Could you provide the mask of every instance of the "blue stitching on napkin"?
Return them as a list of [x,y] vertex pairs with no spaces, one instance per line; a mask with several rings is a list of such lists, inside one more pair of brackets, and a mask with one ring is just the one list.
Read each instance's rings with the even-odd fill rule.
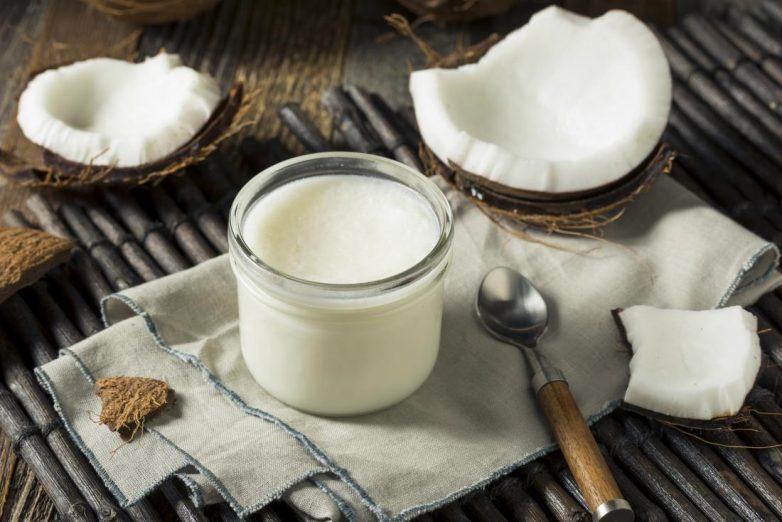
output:
[[322,482],[313,477],[309,479],[315,486],[322,491],[335,503],[342,514],[349,522],[359,521],[355,512],[343,498],[327,486]]
[[[733,295],[740,285],[746,288],[754,285],[759,282],[768,278],[778,265],[780,260],[780,253],[776,245],[769,243],[762,247],[742,265],[737,275],[732,282],[717,304],[717,308],[723,307]],[[774,263],[771,263],[765,273],[749,281],[744,282],[743,278],[752,268],[758,260],[770,250],[775,252]]]
[[152,318],[135,301],[123,294],[113,294],[102,298],[101,303],[101,316],[106,327],[110,326],[108,319],[107,304],[110,300],[115,299],[126,305],[133,312],[144,320],[148,331],[159,348],[190,364],[200,371],[205,380],[243,411],[248,414],[257,417],[274,424],[290,435],[301,444],[317,462],[327,467],[329,471],[337,476],[353,489],[360,500],[380,520],[391,520],[387,512],[376,503],[345,469],[340,466],[320,448],[305,435],[292,427],[277,417],[257,408],[249,406],[234,392],[216,378],[197,356],[179,351],[168,345],[160,335]]
[[173,475],[178,478],[185,486],[189,490],[191,499],[196,508],[203,508],[205,504],[202,491],[199,485],[187,474],[182,472],[178,472]]

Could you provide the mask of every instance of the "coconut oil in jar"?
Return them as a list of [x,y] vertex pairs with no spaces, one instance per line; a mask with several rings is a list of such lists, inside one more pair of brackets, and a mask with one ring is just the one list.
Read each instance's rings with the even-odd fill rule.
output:
[[243,359],[254,378],[268,393],[299,410],[326,415],[353,415],[389,407],[413,393],[430,375],[438,353],[443,303],[443,280],[450,258],[454,222],[446,198],[429,179],[401,164],[381,157],[350,153],[327,153],[304,156],[276,165],[252,179],[237,196],[230,215],[230,256],[238,287],[240,336]]

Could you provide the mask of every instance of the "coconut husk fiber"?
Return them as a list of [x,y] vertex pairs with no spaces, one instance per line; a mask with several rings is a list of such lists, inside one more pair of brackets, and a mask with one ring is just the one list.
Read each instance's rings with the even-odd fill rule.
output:
[[117,376],[98,379],[95,385],[95,390],[102,403],[99,422],[108,427],[110,431],[118,433],[127,442],[132,441],[136,435],[142,432],[146,420],[175,402],[174,390],[170,388],[166,382],[156,379],[143,377]]
[[73,244],[69,240],[40,231],[26,228],[2,227],[0,231],[0,302],[4,301],[21,288],[31,285],[42,277],[50,270],[68,259]]

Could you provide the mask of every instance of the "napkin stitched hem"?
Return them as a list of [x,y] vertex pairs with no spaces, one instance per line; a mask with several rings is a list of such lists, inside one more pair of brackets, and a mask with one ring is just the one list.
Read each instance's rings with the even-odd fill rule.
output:
[[311,477],[310,481],[330,498],[334,502],[341,513],[349,522],[357,522],[358,518],[355,512],[343,498],[323,483],[323,482]]
[[[719,308],[724,307],[739,287],[746,288],[753,286],[757,283],[765,280],[776,270],[780,260],[780,254],[779,250],[774,244],[768,243],[759,249],[742,265],[737,274],[719,301],[716,307]],[[767,254],[770,250],[774,252],[774,262],[770,263],[768,269],[762,274],[749,281],[743,281],[743,279],[752,269],[760,258]]]
[[197,508],[203,508],[205,504],[202,490],[195,481],[185,473],[177,472],[173,475],[181,480],[184,485],[190,492],[191,499]]
[[[198,369],[203,378],[243,412],[272,423],[301,443],[314,459],[329,468],[318,470],[318,474],[325,472],[331,472],[348,485],[368,509],[381,520],[404,521],[426,512],[439,508],[508,474],[520,467],[556,449],[556,443],[540,448],[524,458],[497,469],[487,476],[470,485],[455,491],[435,501],[410,507],[392,517],[380,506],[376,503],[360,485],[324,451],[320,448],[305,435],[270,413],[248,405],[233,391],[216,378],[197,356],[176,350],[167,343],[158,332],[155,322],[147,312],[131,298],[122,294],[112,294],[101,300],[101,317],[107,327],[112,325],[108,318],[107,304],[112,298],[125,305],[135,314],[143,319],[149,334],[159,348],[188,363]],[[334,499],[337,495],[323,484],[319,484],[311,475],[301,479],[309,479],[337,503],[338,508],[351,520],[347,512],[356,517],[343,498]],[[590,425],[613,411],[621,404],[621,400],[608,402],[596,413],[586,420]],[[204,468],[185,452],[182,453],[193,460],[193,465],[204,474]],[[181,452],[183,451],[157,432],[156,434]],[[211,481],[220,482],[207,471],[204,475]],[[232,500],[222,488],[217,490],[228,500]],[[238,512],[234,503],[229,501],[233,509]]]

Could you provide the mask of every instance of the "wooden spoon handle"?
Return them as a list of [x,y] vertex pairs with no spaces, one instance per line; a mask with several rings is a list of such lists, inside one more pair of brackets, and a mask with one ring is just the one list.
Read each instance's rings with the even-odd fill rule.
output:
[[537,392],[538,400],[573,475],[595,520],[606,522],[633,521],[633,515],[629,505],[624,499],[608,466],[571,393],[567,382],[563,380],[555,380],[544,384]]

